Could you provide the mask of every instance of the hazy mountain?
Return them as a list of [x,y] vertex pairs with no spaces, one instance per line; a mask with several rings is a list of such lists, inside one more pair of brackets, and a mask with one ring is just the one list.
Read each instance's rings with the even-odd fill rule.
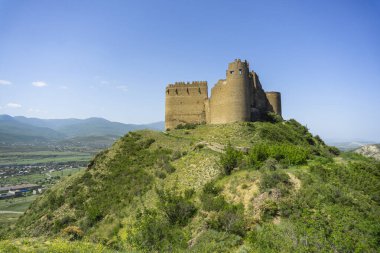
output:
[[84,120],[72,118],[66,119],[45,119],[33,118],[29,118],[22,116],[15,116],[14,119],[20,122],[31,125],[39,127],[45,127],[50,128],[56,130],[63,127],[79,123]]
[[34,143],[52,141],[71,139],[77,137],[104,136],[112,136],[116,137],[121,136],[132,130],[146,129],[159,130],[164,130],[164,122],[159,122],[148,124],[125,124],[117,122],[112,122],[102,118],[74,119],[49,119],[29,118],[22,116],[13,117],[8,115],[0,115],[0,142],[7,143]]
[[40,142],[53,141],[61,139],[65,137],[65,135],[54,130],[49,128],[43,127],[39,127],[28,124],[23,123],[8,115],[0,115],[0,143],[21,143]]

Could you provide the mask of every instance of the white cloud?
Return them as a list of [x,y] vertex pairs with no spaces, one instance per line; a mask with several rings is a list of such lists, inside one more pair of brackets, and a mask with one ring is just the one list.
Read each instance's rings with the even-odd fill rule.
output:
[[43,87],[47,86],[47,83],[46,83],[42,81],[34,81],[36,82],[32,82],[32,85],[36,87]]
[[10,85],[13,83],[7,80],[0,80],[0,85]]
[[23,106],[21,105],[20,104],[11,102],[12,103],[8,103],[6,106],[6,107],[11,108],[20,108]]
[[118,85],[120,86],[116,86],[116,88],[124,92],[127,92],[128,91],[128,87],[125,85]]

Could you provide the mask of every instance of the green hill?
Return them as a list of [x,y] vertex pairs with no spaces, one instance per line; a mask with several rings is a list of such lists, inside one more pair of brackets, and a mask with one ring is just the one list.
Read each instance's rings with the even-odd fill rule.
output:
[[356,154],[348,153],[340,155],[337,149],[326,145],[318,136],[312,136],[305,127],[293,120],[274,123],[263,122],[214,125],[185,126],[165,133],[145,130],[129,133],[114,143],[112,147],[98,154],[85,170],[56,185],[36,200],[19,220],[14,228],[2,232],[5,240],[0,243],[0,248],[8,251],[24,249],[28,250],[53,251],[58,248],[73,252],[85,248],[91,251],[115,250],[123,252],[377,252],[380,248],[380,163]]

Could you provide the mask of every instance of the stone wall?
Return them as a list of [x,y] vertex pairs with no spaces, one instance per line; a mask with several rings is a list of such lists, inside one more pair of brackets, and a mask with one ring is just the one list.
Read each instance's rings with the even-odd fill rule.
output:
[[268,110],[268,111],[272,111],[277,114],[281,116],[282,116],[281,100],[281,96],[280,92],[266,92],[266,96],[270,104],[272,110]]
[[226,74],[226,80],[219,80],[211,92],[210,103],[210,111],[211,115],[210,120],[210,124],[217,124],[242,121],[250,121],[250,105],[249,82],[249,74],[248,63],[237,60],[229,64]]
[[177,83],[168,85],[166,89],[165,119],[165,125],[166,129],[170,128],[171,129],[175,128],[178,124],[195,123],[205,123],[206,121],[205,102],[208,98],[208,91],[207,82],[194,82],[190,83],[178,82]]
[[166,128],[174,129],[178,124],[194,123],[221,124],[233,122],[262,120],[267,112],[274,112],[281,115],[281,94],[278,92],[265,92],[261,85],[258,75],[253,71],[249,73],[249,65],[247,61],[242,61],[238,58],[234,62],[230,63],[226,72],[226,79],[220,79],[212,89],[210,99],[208,99],[208,90],[206,81],[188,83],[180,82],[168,85],[166,89],[166,97],[165,124]]

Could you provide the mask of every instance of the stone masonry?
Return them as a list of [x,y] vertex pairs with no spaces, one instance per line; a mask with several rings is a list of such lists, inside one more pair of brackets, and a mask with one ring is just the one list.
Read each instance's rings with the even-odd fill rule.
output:
[[267,112],[273,112],[281,116],[281,94],[278,92],[265,92],[262,87],[258,76],[254,71],[250,71],[248,62],[237,59],[234,62],[230,63],[226,72],[226,79],[221,79],[217,83],[211,90],[211,96],[208,98],[208,86],[206,81],[186,82],[177,82],[173,84],[169,84],[166,88],[165,121],[165,129],[172,129],[181,124],[193,123],[198,124],[221,124],[235,122],[262,120]]

